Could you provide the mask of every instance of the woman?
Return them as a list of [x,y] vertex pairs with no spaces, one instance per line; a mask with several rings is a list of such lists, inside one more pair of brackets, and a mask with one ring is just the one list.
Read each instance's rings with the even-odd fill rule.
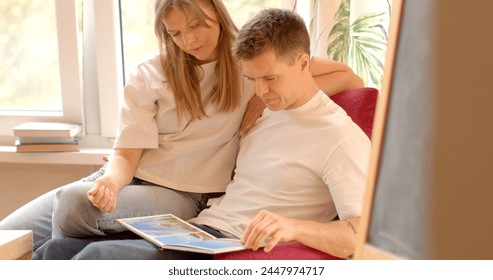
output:
[[[238,31],[221,0],[156,0],[155,31],[160,43],[160,55],[137,66],[125,87],[124,101],[120,112],[118,133],[114,145],[115,151],[101,172],[90,178],[75,182],[48,193],[18,210],[0,223],[0,229],[34,229],[35,249],[51,237],[80,236],[101,236],[123,231],[122,227],[115,222],[115,218],[172,213],[184,219],[194,218],[204,205],[202,194],[222,192],[231,178],[238,147],[239,128],[249,100],[254,96],[254,90],[246,87],[231,51],[232,43]],[[361,79],[353,74],[347,66],[330,61],[312,60],[312,73],[320,87],[330,95],[343,90],[362,87]],[[243,125],[248,128],[264,108],[252,98],[253,108]]]

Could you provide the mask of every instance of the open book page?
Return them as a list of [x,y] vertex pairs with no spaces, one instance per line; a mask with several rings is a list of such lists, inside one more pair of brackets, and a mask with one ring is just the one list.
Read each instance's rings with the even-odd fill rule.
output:
[[133,218],[121,219],[116,220],[121,224],[130,230],[156,245],[162,249],[170,249],[212,254],[241,250],[245,249],[242,243],[236,239],[217,238],[210,234],[175,216],[171,214],[159,215]]

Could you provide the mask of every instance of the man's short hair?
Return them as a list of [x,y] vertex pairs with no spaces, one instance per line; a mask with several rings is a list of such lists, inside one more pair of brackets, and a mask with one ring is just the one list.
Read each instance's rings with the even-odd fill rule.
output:
[[289,10],[272,8],[263,10],[246,23],[240,31],[236,39],[233,49],[234,55],[240,60],[249,60],[253,59],[267,50],[272,48],[275,51],[277,58],[286,59],[290,65],[301,51],[310,55],[310,38],[304,20],[297,14]]

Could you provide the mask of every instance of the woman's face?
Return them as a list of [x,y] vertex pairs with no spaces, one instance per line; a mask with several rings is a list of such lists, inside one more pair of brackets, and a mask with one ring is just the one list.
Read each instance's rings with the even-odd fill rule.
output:
[[201,25],[198,19],[187,9],[182,10],[174,9],[165,15],[163,22],[166,27],[167,31],[181,50],[193,56],[198,60],[204,63],[210,62],[217,59],[217,47],[220,31],[220,27],[215,12],[211,11],[209,7],[204,5],[202,1],[198,1],[198,4],[204,13],[215,21],[205,19],[209,27]]

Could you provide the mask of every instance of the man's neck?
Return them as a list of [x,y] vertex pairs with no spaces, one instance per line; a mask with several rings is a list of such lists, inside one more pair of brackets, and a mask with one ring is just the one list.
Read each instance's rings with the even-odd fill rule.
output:
[[311,76],[307,80],[307,84],[306,89],[299,99],[298,105],[297,107],[303,106],[305,104],[315,96],[320,90],[320,89],[315,82]]

